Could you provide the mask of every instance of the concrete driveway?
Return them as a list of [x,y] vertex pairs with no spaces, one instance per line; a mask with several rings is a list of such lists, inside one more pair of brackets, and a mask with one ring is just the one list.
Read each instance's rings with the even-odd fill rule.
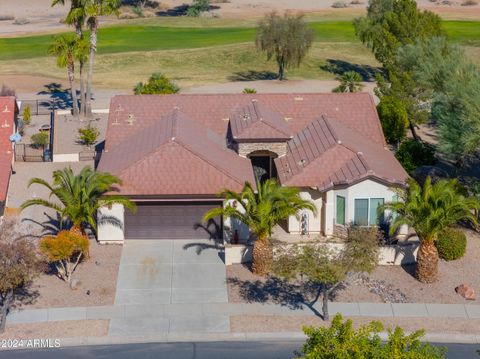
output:
[[220,256],[221,248],[216,248],[214,241],[204,240],[126,240],[124,244],[117,283],[115,304],[146,304],[195,303],[216,303],[227,302],[226,271],[225,266]]

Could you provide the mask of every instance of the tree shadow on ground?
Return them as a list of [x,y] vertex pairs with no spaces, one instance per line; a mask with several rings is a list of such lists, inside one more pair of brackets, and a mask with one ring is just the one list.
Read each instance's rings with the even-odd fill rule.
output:
[[24,286],[14,291],[14,299],[12,304],[9,309],[9,313],[13,310],[18,310],[25,306],[35,304],[40,294],[38,290],[33,288],[33,282],[29,282]]
[[51,110],[60,109],[68,109],[72,107],[72,100],[70,92],[68,89],[64,89],[62,85],[58,83],[50,83],[44,86],[45,90],[38,92],[37,95],[48,95],[50,100],[46,100],[39,102],[40,106],[48,108]]
[[278,79],[278,74],[270,71],[263,71],[247,70],[249,71],[244,71],[236,72],[229,76],[228,79],[230,81],[248,81],[269,80],[273,80]]
[[248,303],[274,303],[288,308],[294,310],[302,310],[306,305],[317,317],[323,317],[314,306],[320,297],[321,287],[309,281],[301,282],[292,282],[276,277],[270,276],[263,280],[241,280],[237,278],[227,278],[227,283],[237,288],[242,299]]
[[368,65],[356,64],[341,60],[335,59],[327,59],[327,63],[319,67],[323,70],[334,74],[340,76],[347,72],[351,71],[355,71],[361,76],[363,81],[372,82],[375,80],[375,75],[382,72],[379,67],[373,67]]
[[223,241],[222,236],[222,229],[217,222],[212,219],[205,224],[199,223],[194,224],[194,229],[204,231],[209,235],[209,240],[212,243],[199,242],[189,243],[184,245],[182,249],[187,250],[191,248],[195,248],[196,254],[199,255],[205,250],[212,249],[223,251],[223,247],[222,245]]
[[54,215],[50,215],[45,212],[44,213],[48,220],[41,222],[28,218],[22,219],[22,222],[29,222],[33,224],[37,225],[41,227],[41,232],[35,237],[41,237],[49,235],[56,236],[60,230],[67,230],[72,227],[72,223],[67,219],[62,219],[59,213],[57,213]]

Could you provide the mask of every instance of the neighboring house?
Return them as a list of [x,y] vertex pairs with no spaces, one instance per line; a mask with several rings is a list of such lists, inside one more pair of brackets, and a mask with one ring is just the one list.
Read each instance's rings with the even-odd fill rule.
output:
[[15,97],[7,96],[5,97],[0,97],[0,216],[3,216],[7,202],[7,195],[12,168],[12,165],[14,157],[14,148],[10,138],[16,131],[16,125],[15,120],[18,113],[18,109]]
[[223,237],[227,240],[236,229],[244,239],[249,231],[240,223],[231,223],[228,219],[213,221],[207,224],[201,222],[202,215],[211,207],[226,205],[216,195],[224,188],[240,191],[245,181],[275,177],[282,185],[300,187],[302,197],[313,200],[318,209],[318,216],[308,212],[298,214],[299,219],[293,216],[284,224],[289,233],[322,234],[328,236],[344,233],[347,224],[376,225],[380,219],[377,206],[396,197],[392,187],[404,185],[407,174],[387,147],[372,97],[365,93],[351,94],[222,94],[200,95],[116,96],[111,101],[105,148],[98,167],[98,171],[108,171],[120,177],[123,183],[118,192],[132,198],[138,205],[137,214],[131,214],[120,206],[102,210],[99,216],[99,241],[122,241],[126,239],[198,238]]

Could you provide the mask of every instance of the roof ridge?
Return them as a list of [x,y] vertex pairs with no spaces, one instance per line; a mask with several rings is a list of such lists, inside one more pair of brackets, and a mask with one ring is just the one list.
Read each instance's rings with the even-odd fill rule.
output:
[[233,176],[224,169],[223,167],[217,166],[214,163],[204,156],[197,151],[193,149],[186,143],[180,138],[179,139],[175,141],[177,143],[187,150],[188,151],[200,158],[214,168],[215,168],[227,176],[231,178],[236,182],[242,185],[245,184],[243,183],[245,182],[240,179]]

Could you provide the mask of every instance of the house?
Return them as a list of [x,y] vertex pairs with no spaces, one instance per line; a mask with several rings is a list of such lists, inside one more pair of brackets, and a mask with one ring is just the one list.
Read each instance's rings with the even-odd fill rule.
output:
[[284,224],[288,233],[335,235],[344,233],[346,225],[353,223],[364,226],[377,224],[380,219],[377,209],[380,205],[395,198],[393,187],[404,185],[407,174],[387,147],[372,97],[366,93],[344,94],[229,94],[116,96],[111,100],[105,147],[97,170],[113,173],[121,178],[122,184],[118,192],[129,197],[138,204],[137,214],[133,214],[118,205],[100,210],[98,235],[101,242],[113,241],[120,242],[126,239],[175,239],[223,237],[227,241],[236,229],[241,237],[249,237],[248,229],[241,223],[233,223],[227,218],[205,223],[200,220],[208,209],[226,204],[217,195],[224,187],[239,192],[246,180],[254,184],[256,179],[277,178],[282,185],[300,187],[302,197],[313,200],[318,210],[317,217],[307,211],[291,218]]
[[18,109],[15,97],[9,96],[0,97],[0,217],[3,216],[7,203],[7,195],[12,168],[13,158],[14,160],[14,148],[10,138],[16,131],[16,125],[15,120],[18,113]]

